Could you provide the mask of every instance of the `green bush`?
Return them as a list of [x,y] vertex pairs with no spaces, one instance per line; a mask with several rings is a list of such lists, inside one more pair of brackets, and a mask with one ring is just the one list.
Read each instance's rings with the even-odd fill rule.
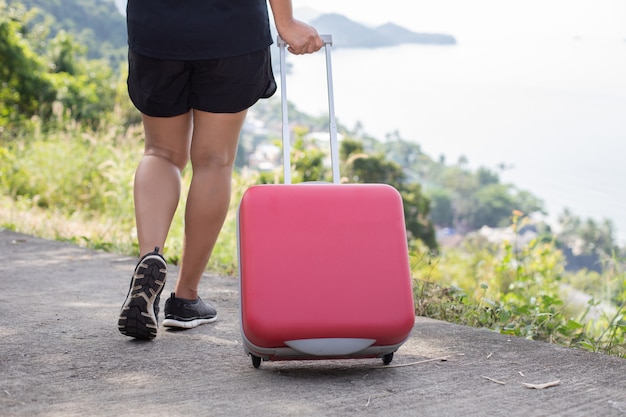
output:
[[[592,300],[584,311],[571,311],[563,300],[561,288],[564,272],[562,255],[554,244],[534,240],[525,245],[518,245],[514,242],[505,241],[498,245],[472,242],[472,248],[448,250],[436,258],[420,247],[415,247],[412,253],[412,270],[416,278],[414,284],[416,314],[466,325],[488,328],[501,333],[626,357],[626,322],[625,318],[626,282],[624,272],[617,271],[612,280],[620,283],[620,294],[617,298],[617,308],[614,313],[592,318],[587,315],[596,303]],[[512,229],[516,231],[522,220],[514,213]]]

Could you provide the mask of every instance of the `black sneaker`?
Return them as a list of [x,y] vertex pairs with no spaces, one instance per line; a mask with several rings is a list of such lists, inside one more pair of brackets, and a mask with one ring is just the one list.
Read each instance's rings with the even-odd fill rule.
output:
[[188,300],[174,297],[176,293],[172,292],[171,297],[166,300],[164,312],[165,316],[163,323],[163,327],[174,327],[188,329],[196,327],[203,324],[211,323],[217,320],[217,314],[216,310],[211,304],[204,301],[199,297],[195,300]]
[[157,336],[158,319],[160,295],[166,282],[167,268],[165,260],[158,252],[160,248],[156,247],[154,251],[142,257],[136,267],[130,284],[130,288],[121,310],[118,325],[119,330],[122,334],[139,339],[151,339]]

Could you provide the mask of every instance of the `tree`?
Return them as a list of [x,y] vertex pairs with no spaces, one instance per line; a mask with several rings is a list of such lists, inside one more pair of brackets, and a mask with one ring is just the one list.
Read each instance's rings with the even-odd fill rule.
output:
[[[35,44],[42,40],[39,36],[30,36],[31,21],[38,11],[34,10],[28,12],[22,7],[10,7],[1,1],[0,6],[0,81],[0,127],[16,126],[36,115],[45,121],[52,115],[53,103],[60,102],[73,118],[96,125],[101,118],[113,108],[115,100],[115,85],[111,69],[100,61],[88,61],[85,56],[86,48],[74,40],[73,36],[65,32],[60,32],[48,44],[49,55],[40,56],[35,53]],[[46,28],[36,27],[40,34],[46,33]]]
[[[9,0],[10,5],[22,5],[31,10],[38,9],[38,14],[29,24],[29,30],[33,30],[36,25],[45,25],[48,29],[49,39],[56,37],[62,31],[77,37],[86,48],[86,56],[90,59],[104,59],[111,68],[117,69],[120,63],[125,60],[127,35],[124,18],[117,9],[114,2],[110,0]],[[37,52],[43,53],[46,51],[37,49]]]
[[292,166],[294,174],[293,182],[305,182],[329,180],[328,175],[328,171],[324,166],[324,162],[326,155],[316,146],[304,140],[303,133],[298,135],[293,147],[292,158]]
[[452,200],[452,194],[446,189],[437,188],[427,193],[431,203],[430,218],[435,225],[443,227],[454,227],[454,212]]
[[383,183],[393,185],[397,185],[401,183],[405,180],[405,176],[399,165],[387,160],[381,155],[370,155],[363,153],[357,153],[353,154],[349,154],[344,169],[344,175],[350,183]]
[[[314,141],[306,139],[307,130],[303,128],[295,128],[295,139],[292,145],[292,149],[290,161],[291,165],[291,182],[296,183],[318,181],[331,181],[330,172],[324,164],[327,155],[317,146]],[[259,183],[264,184],[270,184],[278,182],[284,182],[284,173],[282,167],[274,172],[263,172],[260,174]]]
[[420,240],[426,244],[430,250],[436,250],[438,245],[433,224],[429,219],[430,209],[430,202],[428,198],[423,195],[420,184],[415,183],[409,183],[405,184],[399,184],[397,187],[402,196],[404,208],[406,227],[410,237]]
[[96,125],[105,113],[110,112],[115,105],[116,85],[113,70],[102,61],[86,59],[86,48],[74,40],[74,36],[61,30],[50,43],[50,67],[54,70],[49,76],[56,88],[57,95],[56,99],[62,103],[65,109],[69,110],[74,119]]
[[501,184],[491,184],[478,189],[474,196],[475,209],[467,215],[467,222],[470,228],[474,229],[478,229],[484,226],[494,227],[503,226],[510,224],[509,218],[513,210],[517,209],[514,199],[509,193],[508,187]]
[[72,35],[64,31],[60,31],[57,35],[49,44],[49,54],[51,61],[53,71],[57,73],[64,72],[70,75],[76,75],[79,69],[78,61],[78,57],[85,54],[87,48],[84,46],[77,43]]
[[50,106],[55,96],[54,86],[45,73],[45,62],[35,54],[25,38],[27,32],[26,25],[32,17],[32,13],[27,13],[24,8],[9,8],[5,2],[0,2],[0,62],[3,62],[0,66],[0,127],[5,127],[11,123],[28,118],[37,114],[46,116],[50,111]]
[[494,184],[498,184],[500,180],[498,174],[484,167],[479,167],[476,172],[475,176],[477,180],[477,184],[480,186],[485,186]]
[[430,201],[423,195],[420,184],[406,182],[406,177],[401,166],[394,162],[385,159],[382,154],[370,155],[363,152],[363,147],[358,141],[350,140],[344,140],[341,145],[340,155],[345,159],[343,175],[350,183],[381,183],[388,184],[396,188],[402,196],[406,228],[410,238],[422,240],[432,251],[438,247],[436,240],[433,226],[429,219]]
[[384,151],[386,159],[397,163],[402,167],[410,167],[420,161],[422,156],[424,155],[419,144],[402,139],[396,131],[394,135],[387,135],[387,142],[385,142]]
[[585,220],[574,214],[568,209],[564,209],[562,213],[558,216],[558,220],[560,231],[558,234],[558,239],[561,243],[576,249],[579,253],[602,255],[610,257],[615,253],[619,253],[619,249],[615,241],[615,228],[613,222],[607,218],[599,222],[589,218]]

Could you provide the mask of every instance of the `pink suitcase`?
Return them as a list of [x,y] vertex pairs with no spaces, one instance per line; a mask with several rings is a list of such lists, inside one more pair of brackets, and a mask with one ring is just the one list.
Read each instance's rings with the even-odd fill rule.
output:
[[399,193],[392,186],[381,184],[339,184],[336,131],[334,116],[330,54],[331,36],[325,35],[325,44],[329,92],[331,151],[333,162],[333,183],[290,184],[289,151],[289,133],[286,109],[285,80],[285,44],[280,38],[283,115],[283,143],[285,150],[285,184],[253,186],[245,192],[238,210],[238,241],[241,327],[245,352],[251,356],[254,367],[259,367],[262,360],[295,360],[381,357],[385,364],[391,363],[394,352],[408,339],[414,323],[414,308],[402,201]]

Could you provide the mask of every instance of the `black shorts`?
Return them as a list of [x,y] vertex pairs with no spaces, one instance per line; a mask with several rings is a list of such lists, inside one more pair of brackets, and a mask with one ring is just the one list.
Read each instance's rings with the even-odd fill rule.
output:
[[250,107],[261,98],[270,98],[275,92],[277,88],[272,69],[269,47],[254,53],[239,56],[198,61],[175,61],[155,59],[129,51],[129,62],[128,89],[131,100],[138,110],[147,115],[157,117],[169,117],[187,113],[191,108],[214,113],[237,113]]

